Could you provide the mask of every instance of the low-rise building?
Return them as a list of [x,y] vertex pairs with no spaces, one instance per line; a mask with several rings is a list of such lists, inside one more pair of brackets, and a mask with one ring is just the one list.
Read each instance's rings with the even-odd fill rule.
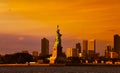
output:
[[119,54],[118,56],[118,53],[114,52],[110,52],[110,58],[118,58]]

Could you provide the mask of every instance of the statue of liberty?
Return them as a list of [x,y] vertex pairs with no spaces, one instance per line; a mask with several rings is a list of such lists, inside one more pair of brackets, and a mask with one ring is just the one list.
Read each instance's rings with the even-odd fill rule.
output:
[[61,47],[61,38],[62,34],[60,34],[59,26],[57,24],[57,29],[56,33],[57,31],[56,38],[54,46],[57,47]]
[[59,61],[60,56],[61,58],[62,52],[61,39],[62,34],[60,32],[59,26],[57,25],[56,38],[53,48],[52,56],[50,58],[50,63],[55,63],[56,60],[56,63],[58,59]]

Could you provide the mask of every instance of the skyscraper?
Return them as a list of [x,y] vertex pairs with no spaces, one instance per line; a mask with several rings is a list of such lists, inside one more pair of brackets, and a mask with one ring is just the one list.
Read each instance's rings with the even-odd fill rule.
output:
[[118,53],[120,56],[120,37],[117,33],[115,36],[114,34],[114,51]]
[[88,47],[88,40],[83,40],[83,56],[86,57],[87,57]]
[[79,54],[80,52],[81,54],[81,44],[79,43],[76,44],[76,48]]
[[96,47],[96,41],[92,39],[93,40],[89,40],[88,43],[88,50],[93,50],[95,53]]
[[49,55],[49,40],[45,38],[44,38],[42,39],[41,40],[41,56],[44,56]]
[[89,58],[94,58],[96,51],[96,40],[92,40],[94,39],[88,41],[88,54]]

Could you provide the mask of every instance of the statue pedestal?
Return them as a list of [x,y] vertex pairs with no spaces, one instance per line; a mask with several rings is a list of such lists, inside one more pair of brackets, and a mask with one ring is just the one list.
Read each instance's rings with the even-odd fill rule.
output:
[[56,57],[51,56],[50,59],[50,64],[55,64]]
[[50,57],[50,64],[64,64],[66,60],[66,58],[64,57]]

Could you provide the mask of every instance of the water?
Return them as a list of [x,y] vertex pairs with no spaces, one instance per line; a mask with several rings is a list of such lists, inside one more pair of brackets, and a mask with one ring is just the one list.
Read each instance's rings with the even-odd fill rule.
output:
[[113,66],[115,67],[109,66],[111,67],[107,66],[69,66],[71,67],[66,66],[64,67],[0,67],[0,73],[120,73],[120,67],[116,66],[117,67]]

